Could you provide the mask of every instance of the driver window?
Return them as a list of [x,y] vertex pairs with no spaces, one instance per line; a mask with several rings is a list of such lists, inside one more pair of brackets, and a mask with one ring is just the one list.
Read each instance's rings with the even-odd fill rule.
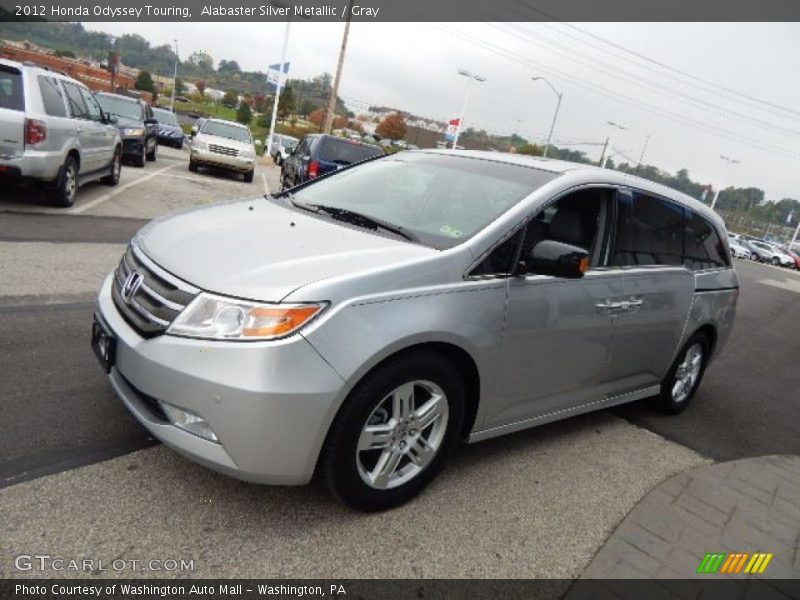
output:
[[594,189],[583,189],[567,195],[545,208],[532,218],[527,227],[521,257],[528,256],[535,245],[544,240],[552,240],[578,247],[589,253],[592,267],[602,263],[600,252],[603,242],[600,235],[602,223],[607,209],[613,197],[614,191],[608,188],[596,188]]

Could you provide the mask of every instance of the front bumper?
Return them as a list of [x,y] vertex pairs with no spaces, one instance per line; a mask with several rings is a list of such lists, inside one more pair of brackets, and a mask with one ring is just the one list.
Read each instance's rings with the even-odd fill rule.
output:
[[193,145],[191,151],[191,157],[196,163],[246,173],[252,171],[255,166],[255,158],[247,158],[240,156],[231,156],[210,151],[206,149],[201,149]]
[[[112,385],[128,409],[158,439],[194,461],[240,479],[261,483],[293,485],[306,483],[311,479],[327,430],[346,392],[346,384],[303,337],[298,335],[274,342],[229,342],[196,340],[166,335],[143,339],[127,324],[114,305],[111,296],[111,274],[103,284],[98,300],[98,312],[117,338],[116,362],[109,376]],[[209,441],[165,422],[151,407],[155,398],[199,415],[209,424],[219,438],[219,443]]]
[[125,137],[123,140],[123,155],[127,157],[137,157],[141,155],[145,146],[145,140],[142,138]]

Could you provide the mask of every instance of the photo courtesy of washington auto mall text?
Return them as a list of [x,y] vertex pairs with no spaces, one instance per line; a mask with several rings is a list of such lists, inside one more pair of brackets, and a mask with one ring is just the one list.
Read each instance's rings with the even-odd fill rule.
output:
[[0,600],[264,599],[457,600],[800,599],[800,104],[800,1],[508,0],[0,0]]

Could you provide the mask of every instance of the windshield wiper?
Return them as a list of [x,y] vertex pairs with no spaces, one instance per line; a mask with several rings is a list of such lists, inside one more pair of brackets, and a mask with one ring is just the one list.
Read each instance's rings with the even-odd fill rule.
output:
[[420,239],[416,235],[400,226],[396,225],[375,217],[369,216],[347,209],[322,205],[296,203],[293,199],[289,198],[293,203],[301,208],[314,209],[318,212],[324,212],[331,215],[335,219],[356,225],[362,227],[375,230],[382,229],[403,237],[410,241],[419,243]]

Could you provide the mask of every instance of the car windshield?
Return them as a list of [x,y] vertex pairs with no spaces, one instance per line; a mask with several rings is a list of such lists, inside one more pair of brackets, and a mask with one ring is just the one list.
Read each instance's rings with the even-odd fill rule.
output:
[[320,160],[344,165],[348,165],[357,162],[379,155],[383,154],[383,151],[379,148],[344,139],[330,138],[325,138],[322,142],[319,154]]
[[97,94],[95,97],[105,113],[133,120],[143,121],[143,107],[138,101],[112,96],[101,94]]
[[419,152],[392,156],[372,161],[325,178],[293,193],[292,200],[299,205],[319,205],[356,212],[403,229],[425,244],[440,249],[450,248],[461,243],[482,229],[533,191],[555,178],[558,174],[533,168],[474,158],[424,153]]
[[154,115],[158,122],[163,124],[177,126],[178,124],[175,114],[165,110],[153,109]]
[[247,143],[251,142],[250,132],[247,128],[233,124],[215,121],[208,121],[202,126],[201,133],[230,139],[241,142]]
[[286,150],[290,150],[294,149],[297,145],[299,140],[298,140],[294,138],[283,138],[283,145]]

